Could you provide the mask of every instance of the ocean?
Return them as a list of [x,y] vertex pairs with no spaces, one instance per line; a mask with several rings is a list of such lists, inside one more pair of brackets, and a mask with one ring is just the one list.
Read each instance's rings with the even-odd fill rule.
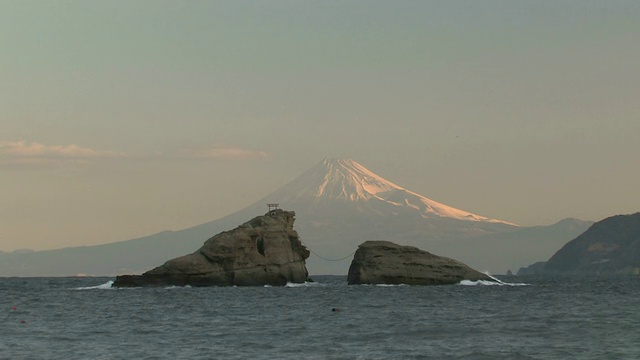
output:
[[140,288],[114,289],[110,287],[113,278],[0,278],[0,359],[378,359],[640,359],[640,277],[499,277],[505,284],[491,285],[483,282],[444,286],[347,286],[346,277],[316,276],[313,283],[283,287]]

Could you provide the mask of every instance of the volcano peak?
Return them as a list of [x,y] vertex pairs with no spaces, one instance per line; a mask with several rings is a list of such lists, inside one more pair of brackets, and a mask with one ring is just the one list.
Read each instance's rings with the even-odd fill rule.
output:
[[[343,199],[354,201],[370,200],[378,197],[377,194],[396,190],[404,190],[404,189],[377,175],[355,161],[351,159],[325,159],[321,164],[319,171],[320,174],[324,173],[316,192],[315,197],[326,197],[334,199]],[[316,180],[321,180],[319,176]]]
[[424,218],[446,218],[469,221],[499,223],[514,225],[505,221],[493,219],[478,215],[443,204],[404,188],[378,175],[352,159],[342,158],[327,158],[322,161],[276,192],[269,197],[283,203],[295,204],[299,206],[306,203],[333,202],[340,204],[350,203],[355,204],[362,209],[367,208],[378,214],[405,212],[417,213]]

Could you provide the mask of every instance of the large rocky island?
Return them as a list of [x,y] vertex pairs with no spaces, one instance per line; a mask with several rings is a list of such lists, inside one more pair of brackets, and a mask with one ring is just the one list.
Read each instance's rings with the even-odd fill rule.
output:
[[539,262],[519,270],[517,275],[543,274],[640,274],[640,213],[613,216],[595,223],[585,232],[566,244],[559,250],[546,262]]
[[491,277],[473,269],[456,260],[435,255],[412,246],[402,246],[386,241],[367,241],[360,245],[355,254],[348,273],[348,284],[396,284],[419,285],[433,285],[456,284],[463,280],[475,281],[480,280],[495,281]]
[[223,232],[207,240],[201,248],[191,254],[173,259],[141,275],[119,275],[112,286],[117,287],[168,286],[260,286],[264,285],[283,286],[289,282],[296,283],[306,282],[308,276],[305,261],[310,255],[309,251],[301,242],[297,233],[293,228],[295,212],[276,209],[257,217],[230,231]]

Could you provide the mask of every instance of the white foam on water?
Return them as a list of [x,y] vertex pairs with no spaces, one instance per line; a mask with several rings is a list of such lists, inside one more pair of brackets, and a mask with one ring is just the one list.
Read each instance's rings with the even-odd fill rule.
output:
[[87,287],[79,287],[74,289],[77,290],[88,290],[99,289],[103,290],[108,289],[114,289],[112,286],[114,282],[115,281],[109,281],[105,283],[100,285]]
[[484,280],[473,281],[467,280],[462,280],[458,285],[471,286],[481,285],[494,286],[529,286],[529,284],[523,283],[508,283],[501,280],[487,273],[485,274],[490,277],[494,281]]
[[488,273],[485,274],[495,281],[502,285],[511,286],[529,286],[529,284],[523,283],[510,283],[504,282],[497,278],[493,276]]
[[485,280],[472,281],[470,280],[462,280],[459,284],[459,285],[470,286],[482,285],[493,286],[499,286],[504,285],[504,284],[497,282]]
[[303,287],[320,286],[323,284],[316,282],[311,282],[297,283],[293,283],[289,282],[284,286],[290,288]]
[[383,287],[395,287],[406,286],[410,286],[406,284],[377,284],[374,286]]
[[173,285],[175,286],[168,286],[163,289],[180,289],[191,288],[191,286],[189,285],[181,286],[177,286]]

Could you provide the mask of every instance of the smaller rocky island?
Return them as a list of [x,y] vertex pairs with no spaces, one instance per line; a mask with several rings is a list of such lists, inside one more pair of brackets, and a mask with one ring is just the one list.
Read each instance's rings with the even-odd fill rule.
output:
[[119,275],[112,286],[117,287],[176,286],[283,286],[289,283],[304,283],[308,277],[305,261],[310,255],[309,250],[302,244],[297,233],[293,228],[296,213],[279,209],[274,209],[245,223],[230,231],[223,232],[207,240],[201,248],[191,254],[173,259],[141,275]]
[[473,269],[466,265],[456,260],[435,255],[411,246],[403,246],[387,241],[366,241],[358,247],[349,269],[348,276],[348,284],[380,284],[435,285],[456,284],[463,280],[479,281],[477,280],[495,281],[491,277]]

